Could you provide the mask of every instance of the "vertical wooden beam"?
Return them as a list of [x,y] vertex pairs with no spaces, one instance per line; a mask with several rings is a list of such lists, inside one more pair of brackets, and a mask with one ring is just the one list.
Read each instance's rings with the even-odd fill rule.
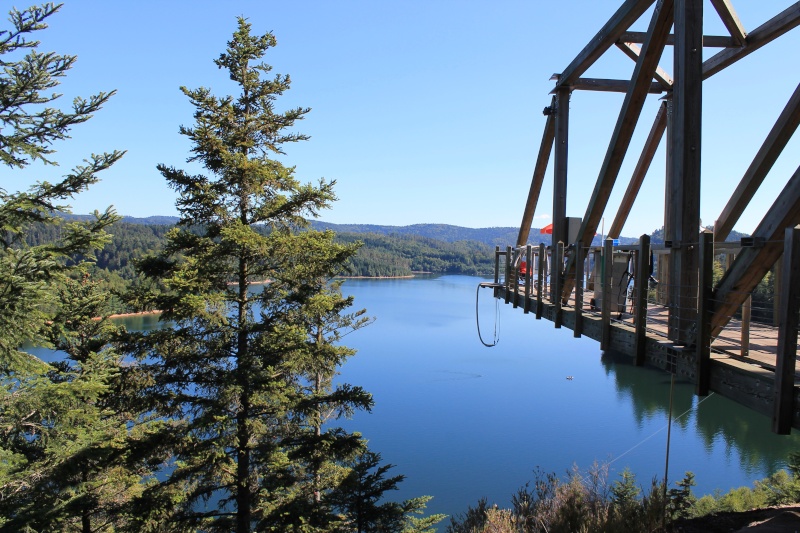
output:
[[539,249],[537,265],[537,295],[536,316],[536,320],[541,319],[543,310],[544,275],[546,270],[546,264],[547,264],[545,252],[545,245],[542,243],[539,244]]
[[584,285],[584,269],[585,255],[583,246],[579,242],[574,244],[575,248],[574,252],[576,260],[576,279],[577,281],[575,291],[575,322],[573,332],[573,336],[577,338],[581,337],[583,325]]
[[695,347],[696,351],[696,394],[700,396],[708,396],[710,385],[710,371],[711,367],[710,350],[711,338],[710,331],[710,322],[713,291],[713,275],[714,237],[712,232],[704,231],[700,233],[699,246],[699,266],[700,270],[699,277],[697,334]]
[[[570,88],[560,88],[555,95],[557,99],[554,156],[554,175],[552,219],[552,240],[554,251],[550,270],[551,274],[551,297],[554,301],[560,298],[561,278],[560,274],[563,268],[563,256],[559,258],[555,245],[557,243],[561,243],[563,252],[563,243],[568,241],[568,232],[566,215],[567,185],[569,110]],[[562,262],[561,266],[557,265],[557,261]]]
[[495,254],[494,283],[499,285],[500,259],[500,246],[496,244],[495,250]]
[[666,128],[666,102],[661,103],[639,159],[617,213],[608,232],[608,236],[612,238],[618,238],[625,223],[642,184],[644,178],[648,171],[656,151]]
[[800,124],[800,83],[794,92],[761,146],[715,223],[715,240],[722,243],[728,236],[744,210]]
[[611,285],[612,281],[613,257],[613,239],[607,239],[604,241],[603,254],[603,271],[602,290],[601,313],[601,339],[600,346],[601,350],[605,350],[609,349],[611,328],[610,323],[612,298],[611,297],[612,288]]
[[[588,206],[579,231],[578,240],[585,246],[590,245],[601,219],[631,140],[632,135],[644,104],[650,83],[664,48],[673,18],[673,0],[658,0],[652,16],[648,31],[648,35],[643,44],[642,53],[635,67],[630,88],[626,95]],[[567,280],[563,291],[568,294],[572,289],[574,269],[574,262],[571,258],[567,268]]]
[[544,108],[547,118],[533,174],[524,212],[516,245],[521,246],[525,245],[528,240],[535,210],[537,206],[540,193],[548,163],[554,140],[555,132],[555,116],[554,112],[557,98],[553,95],[550,107]]
[[783,264],[784,276],[779,290],[784,296],[781,307],[775,378],[775,407],[772,427],[774,433],[787,434],[791,432],[795,409],[794,400],[797,351],[798,309],[800,305],[800,226],[785,229]]
[[513,250],[512,270],[513,274],[513,280],[512,284],[513,288],[512,305],[513,308],[517,308],[519,305],[519,266],[521,261],[520,258],[521,253],[519,246]]
[[672,132],[673,154],[673,211],[674,239],[678,245],[673,247],[671,254],[671,330],[675,336],[674,341],[680,344],[691,344],[697,315],[698,257],[697,243],[700,219],[701,133],[702,99],[702,42],[703,0],[675,0],[675,43],[674,47],[675,79],[673,87],[673,128]]
[[[779,324],[780,309],[782,305],[783,296],[781,291],[776,290],[774,294],[773,303],[773,325],[777,327]],[[781,286],[783,274],[782,269],[782,262],[780,259],[775,263],[773,272],[774,278],[773,283],[773,287],[779,287]]]
[[741,341],[740,355],[743,357],[749,357],[750,337],[751,311],[752,309],[752,295],[749,295],[742,305],[741,334]]
[[564,254],[564,242],[558,241],[554,247],[553,252],[553,267],[551,271],[551,280],[554,310],[554,324],[555,328],[560,329],[562,325],[563,315],[563,311],[561,299],[559,296],[561,292],[560,289],[562,281],[563,262]]
[[505,296],[505,302],[507,305],[510,301],[510,292],[516,284],[516,280],[511,280],[512,275],[511,260],[512,254],[512,250],[511,246],[507,246],[506,250],[505,269],[505,289],[506,287]]
[[649,273],[650,236],[644,233],[640,238],[640,244],[638,254],[638,261],[636,266],[635,281],[635,307],[634,312],[635,334],[634,349],[636,366],[643,366],[645,362],[646,346],[647,296],[648,289]]
[[525,258],[527,267],[526,270],[524,296],[524,313],[527,314],[530,310],[530,302],[532,283],[533,259],[532,246],[528,244],[525,247]]
[[[673,166],[672,162],[673,154],[672,144],[673,132],[673,104],[671,96],[665,100],[667,120],[665,148],[665,182],[664,205],[664,241],[674,241],[674,232],[672,220],[673,206],[672,190],[673,186]],[[670,303],[670,264],[671,260],[668,254],[660,254],[658,262],[659,274],[658,278],[659,282],[658,291],[660,303],[668,307]]]

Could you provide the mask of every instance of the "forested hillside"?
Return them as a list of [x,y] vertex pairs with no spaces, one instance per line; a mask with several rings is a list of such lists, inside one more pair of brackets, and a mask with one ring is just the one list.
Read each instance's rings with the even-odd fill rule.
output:
[[[416,272],[427,272],[445,274],[492,275],[494,266],[494,248],[482,242],[464,240],[449,242],[413,234],[358,233],[341,231],[336,234],[336,240],[343,243],[364,242],[357,254],[347,262],[346,276],[385,277],[409,276]],[[161,249],[171,225],[128,222],[123,220],[110,226],[111,242],[96,254],[96,261],[93,272],[113,289],[119,289],[136,277],[135,260]],[[59,237],[60,228],[49,225],[37,225],[29,232],[27,242],[32,246],[53,242]]]

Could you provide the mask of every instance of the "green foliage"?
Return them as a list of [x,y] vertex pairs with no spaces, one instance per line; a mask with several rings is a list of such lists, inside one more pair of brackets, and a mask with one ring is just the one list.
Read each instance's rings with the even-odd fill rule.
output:
[[432,532],[435,525],[444,519],[444,515],[433,515],[425,517],[418,517],[413,515],[423,514],[430,497],[413,498],[402,503],[384,500],[387,491],[396,490],[405,477],[401,475],[386,477],[387,472],[394,466],[389,464],[381,465],[381,454],[365,451],[348,464],[349,471],[337,490],[331,493],[330,500],[337,511],[346,517],[345,530],[360,533],[394,532],[399,533],[425,533]]
[[585,532],[629,533],[665,531],[676,517],[687,509],[685,503],[691,500],[693,477],[690,472],[678,485],[678,489],[670,490],[666,501],[664,485],[654,479],[646,492],[637,486],[634,475],[628,470],[623,471],[621,478],[609,486],[607,482],[607,468],[596,463],[585,474],[574,468],[563,481],[552,473],[546,474],[540,470],[534,471],[534,481],[523,486],[512,498],[512,508],[507,510],[487,507],[485,499],[480,500],[475,508],[470,507],[465,514],[452,518],[447,533],[528,533]]
[[[306,140],[306,136],[288,130],[309,111],[304,107],[276,113],[274,101],[290,87],[289,76],[264,77],[272,68],[259,61],[276,42],[273,35],[254,36],[246,19],[239,18],[237,31],[216,63],[241,90],[238,96],[215,97],[208,89],[182,89],[196,109],[194,126],[179,129],[192,143],[191,161],[201,164],[208,175],[198,175],[161,164],[158,168],[178,195],[179,223],[167,232],[161,250],[137,262],[145,279],[131,299],[144,307],[159,308],[172,327],[128,337],[128,344],[151,379],[144,386],[149,409],[174,425],[166,428],[150,462],[163,461],[162,482],[148,489],[138,502],[137,528],[156,531],[165,524],[178,529],[212,531],[342,531],[353,509],[345,504],[358,465],[351,462],[366,450],[360,435],[337,428],[335,420],[372,407],[372,396],[359,387],[333,382],[340,366],[356,352],[340,343],[344,336],[370,323],[364,310],[350,311],[354,299],[343,296],[334,278],[343,274],[360,243],[337,241],[333,232],[308,229],[307,220],[334,202],[333,183],[300,184],[292,169],[275,159],[285,143]],[[407,517],[424,509],[424,498],[385,506],[399,511],[404,531],[428,531],[432,518]],[[365,528],[374,528],[373,519],[361,519]]]

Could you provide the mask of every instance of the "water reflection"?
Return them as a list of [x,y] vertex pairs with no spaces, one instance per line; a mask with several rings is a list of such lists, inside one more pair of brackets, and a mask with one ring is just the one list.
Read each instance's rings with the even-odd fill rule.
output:
[[[702,442],[707,453],[719,452],[722,447],[727,458],[737,457],[742,470],[749,473],[773,472],[784,467],[790,452],[800,450],[800,435],[795,429],[790,436],[775,435],[770,429],[771,419],[750,409],[746,409],[721,395],[713,394],[702,399],[694,395],[694,385],[684,380],[676,379],[673,403],[673,424],[687,431],[693,432]],[[655,370],[644,372],[633,365],[629,357],[610,352],[600,358],[607,375],[612,376],[619,395],[629,398],[632,402],[633,413],[638,423],[656,416],[666,417],[669,411],[669,395],[664,392],[670,385],[670,376],[666,372]]]

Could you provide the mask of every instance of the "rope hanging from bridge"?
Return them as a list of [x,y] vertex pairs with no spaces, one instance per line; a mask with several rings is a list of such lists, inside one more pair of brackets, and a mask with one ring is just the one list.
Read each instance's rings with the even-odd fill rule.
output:
[[481,333],[479,315],[479,296],[481,288],[494,288],[501,287],[501,284],[497,283],[482,282],[478,284],[476,291],[476,323],[479,339],[482,344],[487,347],[493,347],[497,345],[499,341],[499,300],[495,298],[495,316],[493,336],[492,343],[487,343],[483,338]]

